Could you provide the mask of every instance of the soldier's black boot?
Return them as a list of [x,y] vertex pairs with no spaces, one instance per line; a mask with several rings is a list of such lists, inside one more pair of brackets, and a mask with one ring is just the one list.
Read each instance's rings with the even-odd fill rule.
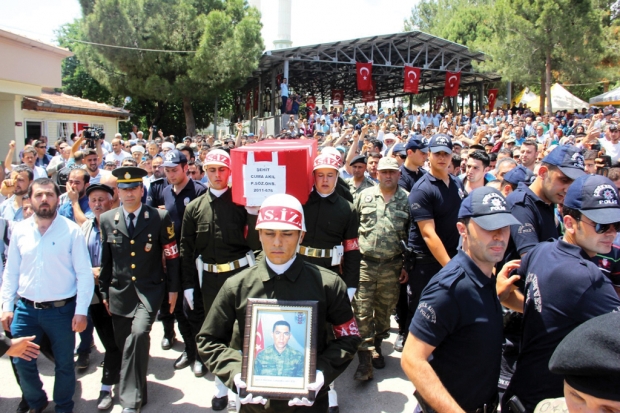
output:
[[367,381],[373,379],[373,369],[371,361],[372,357],[370,351],[366,350],[364,351],[358,351],[359,364],[354,376],[354,380]]
[[375,348],[371,351],[372,357],[372,366],[377,369],[383,369],[386,365],[384,357],[382,354],[382,350],[381,347],[382,343],[382,339],[375,338],[374,344]]

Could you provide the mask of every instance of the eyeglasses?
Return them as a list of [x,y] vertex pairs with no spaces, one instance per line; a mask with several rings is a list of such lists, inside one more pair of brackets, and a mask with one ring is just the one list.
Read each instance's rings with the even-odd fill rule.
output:
[[47,147],[45,146],[36,146],[36,148],[44,149]]
[[407,157],[407,155],[397,155],[401,158],[399,159],[405,160]]
[[618,222],[610,224],[602,224],[591,222],[593,223],[591,223],[584,221],[581,218],[577,220],[594,228],[595,228],[595,232],[598,234],[603,234],[609,231],[609,229],[613,226],[615,232],[620,232],[620,222]]

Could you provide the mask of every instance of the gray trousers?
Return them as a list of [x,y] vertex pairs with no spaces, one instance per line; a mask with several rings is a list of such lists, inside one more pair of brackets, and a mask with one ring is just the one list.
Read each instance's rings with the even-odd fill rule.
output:
[[149,313],[141,302],[132,317],[125,317],[117,315],[112,315],[115,338],[118,346],[123,352],[122,358],[120,384],[120,403],[123,408],[140,408],[146,397],[146,379],[148,367],[150,343],[150,332],[156,317],[156,312]]

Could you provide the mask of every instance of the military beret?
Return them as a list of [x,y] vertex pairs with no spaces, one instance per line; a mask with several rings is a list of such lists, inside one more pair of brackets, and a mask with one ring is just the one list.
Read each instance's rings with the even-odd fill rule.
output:
[[363,155],[357,155],[351,160],[350,165],[351,166],[355,164],[360,163],[367,164],[367,160],[365,156]]
[[615,312],[597,317],[583,323],[568,334],[556,348],[549,362],[549,368],[552,373],[564,375],[565,381],[576,390],[601,399],[620,401],[620,359],[618,355],[620,351],[620,313]]

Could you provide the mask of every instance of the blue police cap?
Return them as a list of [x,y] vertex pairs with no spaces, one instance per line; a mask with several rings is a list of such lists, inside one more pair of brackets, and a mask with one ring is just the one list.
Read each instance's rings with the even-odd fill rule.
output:
[[458,215],[458,219],[470,218],[483,229],[489,231],[493,231],[511,225],[522,225],[511,213],[508,209],[506,201],[503,195],[497,190],[491,187],[484,186],[474,190],[462,201]]
[[584,175],[573,182],[568,189],[564,201],[564,206],[570,208],[578,210],[588,218],[596,223],[603,224],[608,224],[620,222],[620,206],[616,186],[610,179],[601,175]]
[[584,159],[579,149],[572,145],[559,145],[541,160],[545,163],[556,166],[568,177],[574,180],[586,174],[584,170],[585,164]]
[[450,154],[452,153],[452,144],[451,139],[448,135],[441,133],[433,135],[429,143],[429,148],[432,153],[443,152]]
[[419,135],[415,135],[408,140],[405,146],[405,150],[410,150],[408,149],[416,150],[420,150],[425,153],[429,152],[428,151],[428,146],[423,137],[424,136],[417,134]]
[[167,167],[175,167],[180,164],[187,164],[187,157],[179,150],[175,149],[167,152],[164,156],[164,161],[162,166]]
[[511,170],[505,174],[503,179],[513,185],[517,185],[521,182],[525,182],[528,186],[529,185],[534,174],[527,168],[521,165],[519,165]]
[[393,149],[392,152],[394,154],[402,155],[406,155],[406,152],[405,145],[399,142],[400,143],[395,144]]

